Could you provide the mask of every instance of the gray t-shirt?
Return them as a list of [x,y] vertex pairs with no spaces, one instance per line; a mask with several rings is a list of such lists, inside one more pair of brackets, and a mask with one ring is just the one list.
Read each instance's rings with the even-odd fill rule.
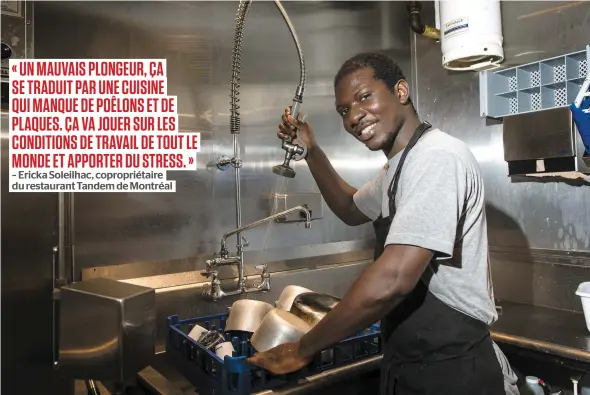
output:
[[[488,252],[487,229],[484,199],[484,187],[478,164],[468,147],[461,141],[437,129],[433,129],[424,135],[407,155],[399,180],[396,198],[396,212],[385,244],[405,244],[418,246],[435,251],[437,255],[435,267],[429,266],[422,277],[426,280],[430,279],[429,290],[447,305],[490,325],[497,321]],[[375,179],[362,186],[354,196],[355,204],[365,215],[374,220],[381,214],[385,217],[389,215],[387,191],[401,157],[402,151],[392,158]],[[517,378],[504,354],[494,342],[494,349],[504,376],[504,386],[507,395],[518,395]]]
[[[429,280],[429,290],[443,302],[449,306],[490,325],[497,320],[488,254],[487,233],[484,199],[484,187],[478,164],[465,143],[437,129],[433,129],[425,134],[408,154],[399,179],[396,197],[396,212],[385,244],[402,244],[419,246],[436,252],[436,263],[430,265],[423,275],[423,280]],[[401,156],[402,151],[392,158],[376,178],[362,186],[354,196],[355,204],[365,215],[374,220],[381,214],[385,217],[389,215],[387,191]]]

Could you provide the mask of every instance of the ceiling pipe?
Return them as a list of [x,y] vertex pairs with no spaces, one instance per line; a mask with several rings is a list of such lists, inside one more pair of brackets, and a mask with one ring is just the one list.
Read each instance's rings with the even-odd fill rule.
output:
[[420,14],[421,10],[421,6],[420,2],[414,1],[408,2],[409,19],[409,23],[412,30],[416,33],[423,36],[436,40],[440,40],[440,30],[434,27],[429,26],[422,23]]

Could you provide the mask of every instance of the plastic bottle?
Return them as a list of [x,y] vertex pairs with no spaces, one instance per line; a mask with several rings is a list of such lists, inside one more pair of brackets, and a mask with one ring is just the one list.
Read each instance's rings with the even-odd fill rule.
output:
[[526,381],[524,385],[520,389],[520,395],[545,395],[543,388],[539,383],[539,379],[534,376],[526,376]]

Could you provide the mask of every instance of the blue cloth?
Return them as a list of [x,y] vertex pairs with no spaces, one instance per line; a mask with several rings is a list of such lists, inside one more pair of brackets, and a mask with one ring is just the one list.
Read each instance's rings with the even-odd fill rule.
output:
[[579,109],[573,104],[569,105],[571,110],[573,119],[576,126],[581,137],[583,143],[585,147],[585,151],[586,155],[590,155],[590,113],[584,113],[583,110],[590,108],[590,97],[585,97]]

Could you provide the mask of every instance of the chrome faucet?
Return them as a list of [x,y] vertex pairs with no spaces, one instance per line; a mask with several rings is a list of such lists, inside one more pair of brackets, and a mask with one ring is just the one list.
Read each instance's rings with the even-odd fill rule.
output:
[[220,281],[218,277],[218,272],[214,270],[203,273],[206,275],[212,277],[210,288],[204,291],[203,295],[209,298],[213,301],[217,301],[225,296],[243,293],[262,292],[268,292],[271,290],[270,281],[270,275],[267,269],[267,263],[262,265],[256,265],[255,268],[261,271],[261,278],[260,282],[255,282],[253,288],[246,288],[242,293],[240,290],[232,291],[227,293],[222,290]]
[[[227,238],[235,234],[239,234],[244,231],[272,221],[280,217],[299,211],[305,215],[305,228],[311,228],[311,214],[306,206],[299,206],[277,213],[265,218],[240,227],[231,231],[227,232],[222,235],[220,253],[215,253],[213,259],[206,260],[207,270],[202,274],[212,277],[210,288],[204,291],[204,295],[214,301],[221,299],[222,297],[255,292],[266,292],[270,291],[270,275],[268,272],[266,264],[256,266],[256,269],[261,270],[261,281],[250,288],[246,287],[244,272],[244,247],[249,245],[245,238],[241,237],[240,241],[237,246],[237,256],[230,256],[227,247]],[[224,292],[221,288],[220,281],[218,277],[218,273],[215,269],[219,266],[238,265],[238,288],[233,291]]]

